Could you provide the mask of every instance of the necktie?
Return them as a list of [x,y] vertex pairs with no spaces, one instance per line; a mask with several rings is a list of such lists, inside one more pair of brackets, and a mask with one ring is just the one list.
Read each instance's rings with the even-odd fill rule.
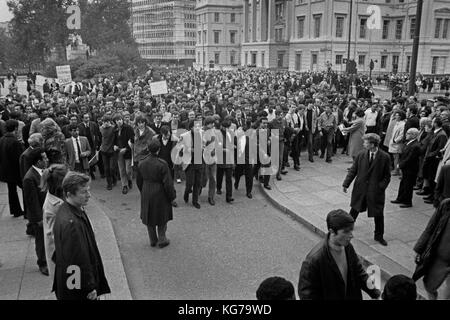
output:
[[371,152],[370,155],[370,160],[369,164],[371,165],[373,161],[374,157],[374,153]]
[[76,140],[77,148],[79,161],[81,162],[81,149],[78,137]]

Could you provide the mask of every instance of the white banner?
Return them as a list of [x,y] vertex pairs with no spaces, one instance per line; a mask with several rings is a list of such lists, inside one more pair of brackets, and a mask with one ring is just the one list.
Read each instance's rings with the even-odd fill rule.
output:
[[156,82],[150,83],[151,94],[154,96],[168,93],[167,82],[165,81],[158,81],[160,82]]
[[67,65],[63,66],[56,66],[56,70],[58,79],[61,85],[62,84],[68,84],[72,82],[71,72],[70,65]]
[[17,81],[18,94],[19,93],[21,95],[28,95],[27,86],[27,82],[25,81]]
[[43,86],[45,83],[46,78],[40,75],[38,75],[36,76],[35,89],[38,91],[42,93],[43,93]]
[[9,94],[9,90],[8,88],[4,88],[0,86],[0,96],[3,97]]

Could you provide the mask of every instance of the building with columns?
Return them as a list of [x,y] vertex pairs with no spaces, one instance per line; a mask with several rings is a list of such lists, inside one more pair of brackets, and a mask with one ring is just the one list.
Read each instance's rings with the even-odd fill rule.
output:
[[197,28],[196,59],[197,66],[204,68],[209,66],[210,62],[214,63],[214,67],[235,66],[242,64],[240,58],[241,50],[242,24],[242,0],[197,0],[196,6]]
[[[244,6],[242,56],[242,65],[253,65],[257,67],[282,68],[301,71],[312,70],[325,70],[328,61],[333,69],[339,71],[345,71],[344,61],[348,54],[349,20],[351,16],[351,33],[350,58],[355,60],[359,72],[369,72],[370,59],[376,60],[374,73],[409,72],[415,26],[416,0],[353,0],[352,12],[350,12],[350,0],[243,0]],[[450,0],[425,0],[423,6],[418,63],[417,72],[424,74],[450,74]],[[367,10],[370,5],[378,5],[381,14],[377,19],[380,24],[378,29],[367,29],[367,20],[375,18]]]
[[195,10],[196,0],[132,0],[131,5],[131,12],[133,36],[137,43],[141,57],[154,63],[171,64],[179,64],[192,65],[195,59],[196,29],[196,23]]

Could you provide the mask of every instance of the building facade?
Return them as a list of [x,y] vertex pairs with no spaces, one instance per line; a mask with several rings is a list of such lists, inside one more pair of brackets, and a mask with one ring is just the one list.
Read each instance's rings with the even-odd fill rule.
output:
[[196,8],[197,26],[196,64],[202,68],[209,67],[212,63],[215,67],[234,66],[241,65],[241,50],[242,26],[242,0],[197,0]]
[[182,64],[191,66],[195,59],[196,29],[195,6],[196,0],[133,0],[131,6],[132,25],[133,35],[138,45],[140,54],[142,58],[154,63],[166,64]]
[[[375,63],[373,73],[409,72],[416,21],[415,17],[417,0],[352,0],[352,12],[350,12],[351,0],[244,0],[244,31],[242,49],[242,65],[253,65],[257,67],[282,68],[294,71],[325,70],[329,62],[334,70],[345,71],[345,61],[348,55],[349,21],[351,16],[350,59],[354,59],[359,72],[368,72],[371,58]],[[450,74],[450,0],[425,0],[423,7],[417,72],[424,74]],[[366,26],[368,21],[378,21],[379,25],[375,30]],[[378,6],[380,15],[367,10],[372,5]]]

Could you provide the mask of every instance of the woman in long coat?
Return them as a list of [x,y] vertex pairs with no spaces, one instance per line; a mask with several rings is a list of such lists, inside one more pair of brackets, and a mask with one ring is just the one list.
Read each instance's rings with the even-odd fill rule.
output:
[[398,166],[400,155],[402,152],[404,143],[403,142],[405,123],[406,115],[402,110],[398,110],[393,113],[396,121],[391,139],[389,143],[389,151],[394,157],[394,171],[392,175],[396,176],[400,175],[400,170]]
[[[167,163],[157,156],[161,146],[158,140],[154,139],[149,143],[149,150],[150,154],[139,163],[137,177],[137,185],[141,193],[141,220],[147,227],[152,248],[157,245],[161,248],[166,247],[170,242],[166,237],[167,223],[173,219],[173,211],[172,207],[176,207],[176,192],[174,188],[173,181]],[[158,226],[158,232],[155,231]]]
[[363,145],[363,141],[362,137],[365,135],[366,127],[364,117],[365,115],[361,108],[355,111],[356,119],[352,122],[350,127],[343,129],[343,132],[350,134],[349,139],[349,154],[354,160],[358,154],[364,149]]

